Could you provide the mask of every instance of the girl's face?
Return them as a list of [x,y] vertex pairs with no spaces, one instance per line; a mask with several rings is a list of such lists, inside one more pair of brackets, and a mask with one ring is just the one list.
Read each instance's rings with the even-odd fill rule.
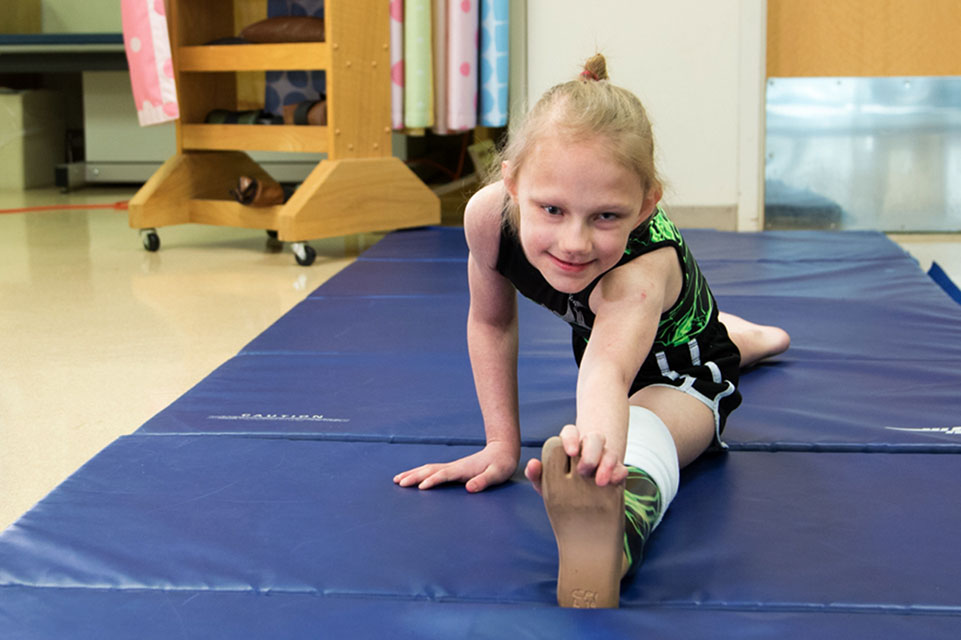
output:
[[551,133],[537,143],[520,171],[511,178],[508,164],[504,166],[505,186],[519,209],[521,244],[527,258],[553,288],[566,293],[576,293],[587,287],[592,281],[615,265],[623,255],[630,232],[651,214],[660,196],[660,192],[645,193],[638,176],[617,162],[602,141],[590,140],[571,142]]

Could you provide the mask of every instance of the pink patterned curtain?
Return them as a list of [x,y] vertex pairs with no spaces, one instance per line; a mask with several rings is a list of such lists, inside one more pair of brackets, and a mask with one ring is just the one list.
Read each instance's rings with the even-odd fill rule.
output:
[[178,118],[179,114],[164,0],[121,0],[122,26],[134,100],[141,126],[164,123]]

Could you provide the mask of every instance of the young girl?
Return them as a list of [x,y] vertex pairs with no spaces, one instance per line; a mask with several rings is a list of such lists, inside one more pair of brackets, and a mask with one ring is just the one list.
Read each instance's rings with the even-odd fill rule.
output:
[[481,189],[469,202],[465,214],[470,296],[467,337],[476,390],[484,421],[487,444],[480,452],[452,462],[429,464],[398,474],[393,480],[401,486],[427,489],[446,482],[464,482],[471,493],[508,480],[517,468],[520,452],[516,367],[518,348],[516,291],[551,309],[572,326],[574,354],[580,369],[576,389],[576,421],[544,444],[541,460],[529,460],[524,473],[543,498],[557,540],[559,555],[557,598],[562,607],[617,607],[621,578],[640,561],[643,544],[663,516],[678,488],[679,470],[710,448],[724,448],[720,438],[727,416],[742,400],[736,388],[740,368],[787,349],[790,337],[780,328],[759,326],[720,311],[683,238],[658,205],[663,190],[654,166],[652,130],[642,104],[633,94],[608,82],[604,57],[591,57],[579,79],[549,89],[511,137],[502,161],[502,179]]

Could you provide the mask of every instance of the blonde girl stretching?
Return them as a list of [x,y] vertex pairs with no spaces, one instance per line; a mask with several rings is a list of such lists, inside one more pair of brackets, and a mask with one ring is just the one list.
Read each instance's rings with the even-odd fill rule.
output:
[[487,445],[479,452],[451,462],[428,464],[396,475],[399,486],[427,489],[446,482],[463,482],[474,493],[511,478],[519,463],[520,447],[516,369],[518,349],[516,290],[550,309],[572,326],[574,355],[579,367],[576,389],[576,420],[544,444],[541,460],[529,460],[524,473],[543,498],[557,540],[559,555],[558,604],[573,607],[618,607],[621,578],[640,563],[643,544],[660,521],[679,487],[679,470],[710,448],[724,448],[721,437],[727,415],[742,401],[736,387],[740,368],[787,349],[790,337],[780,328],[760,326],[720,311],[682,235],[658,205],[663,190],[654,166],[652,130],[641,102],[630,92],[608,82],[604,56],[589,59],[579,78],[548,90],[512,135],[503,155],[502,179],[483,188],[470,200],[465,213],[470,299],[467,335],[475,386],[484,421]]

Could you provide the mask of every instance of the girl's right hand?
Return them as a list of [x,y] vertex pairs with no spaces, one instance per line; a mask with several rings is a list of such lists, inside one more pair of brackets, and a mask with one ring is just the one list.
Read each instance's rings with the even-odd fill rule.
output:
[[448,463],[431,463],[400,473],[393,478],[394,482],[402,487],[410,487],[415,485],[422,490],[450,482],[464,482],[467,491],[474,493],[504,482],[510,478],[516,470],[519,459],[519,447],[499,442],[491,442],[481,451]]

